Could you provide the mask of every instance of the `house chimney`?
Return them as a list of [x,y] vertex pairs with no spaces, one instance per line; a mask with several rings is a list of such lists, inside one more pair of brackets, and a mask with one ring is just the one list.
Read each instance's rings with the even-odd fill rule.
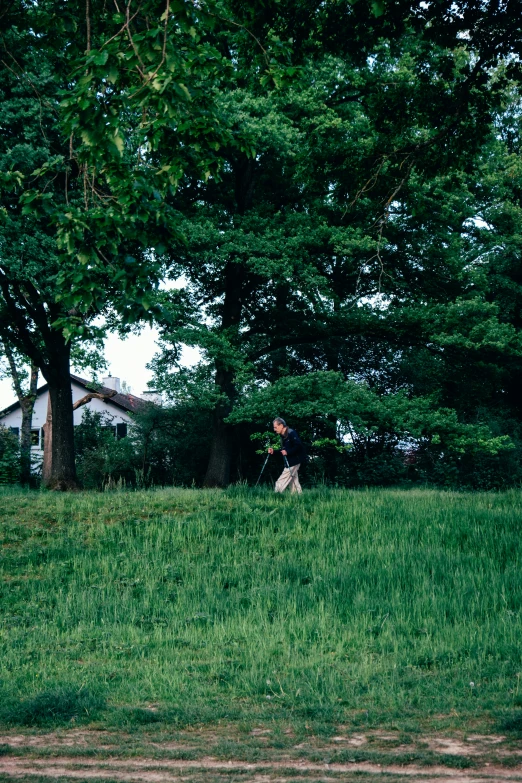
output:
[[117,377],[110,376],[103,378],[103,386],[114,390],[118,393],[120,393],[120,379]]

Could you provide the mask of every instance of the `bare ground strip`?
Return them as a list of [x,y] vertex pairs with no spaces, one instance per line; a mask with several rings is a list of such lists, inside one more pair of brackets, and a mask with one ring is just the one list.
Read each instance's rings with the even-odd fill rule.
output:
[[[223,726],[219,734],[191,731],[173,738],[116,733],[108,731],[75,730],[49,733],[27,734],[11,732],[0,735],[0,781],[32,781],[39,783],[50,781],[114,781],[154,783],[200,783],[280,783],[317,783],[325,781],[360,781],[366,783],[388,779],[397,783],[404,781],[428,783],[453,781],[460,783],[522,781],[522,747],[500,735],[464,735],[460,736],[420,735],[405,743],[399,734],[379,732],[358,733],[340,732],[326,741],[316,737],[281,748],[271,744],[271,730],[264,728],[253,729],[243,741],[235,732],[235,755],[230,758],[230,745],[225,759],[219,745],[227,732]],[[334,760],[339,747],[356,749],[371,748],[378,750],[379,760]],[[397,762],[399,756],[424,749],[431,755],[421,762]],[[241,757],[241,748],[252,750],[252,742],[262,747],[262,757],[251,761]],[[458,758],[469,766],[459,769]],[[325,760],[317,760],[323,754]]]

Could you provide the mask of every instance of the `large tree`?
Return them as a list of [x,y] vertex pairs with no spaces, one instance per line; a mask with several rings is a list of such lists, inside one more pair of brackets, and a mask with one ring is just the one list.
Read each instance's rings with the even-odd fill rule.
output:
[[[195,32],[196,10],[193,4],[142,2],[136,10],[116,4],[117,13],[100,0],[87,2],[46,0],[32,4],[16,0],[3,10],[0,44],[0,182],[1,186],[0,261],[0,338],[34,361],[49,385],[53,426],[51,485],[65,488],[76,485],[70,371],[71,339],[96,336],[93,319],[112,312],[125,324],[151,316],[151,294],[161,275],[161,254],[177,230],[177,218],[164,199],[165,192],[174,191],[186,165],[197,171],[213,171],[220,136],[211,110],[212,100],[201,87],[219,65]],[[167,155],[158,166],[153,153],[160,145]]]
[[[217,99],[230,129],[231,140],[223,151],[224,165],[221,180],[185,177],[172,203],[184,216],[185,242],[171,247],[171,275],[189,280],[185,292],[171,294],[170,311],[163,325],[165,353],[156,364],[160,381],[169,387],[169,359],[175,362],[180,341],[201,347],[204,364],[214,372],[212,445],[205,484],[223,486],[228,482],[234,450],[234,428],[227,420],[248,380],[273,381],[287,373],[302,374],[318,369],[341,370],[346,376],[383,378],[400,355],[422,340],[429,343],[430,328],[418,329],[427,303],[436,312],[470,293],[470,276],[466,274],[466,223],[474,213],[457,186],[460,175],[473,170],[511,80],[518,72],[522,40],[517,3],[348,3],[269,2],[253,6],[225,2],[211,38],[234,66],[221,83]],[[271,52],[277,44],[288,63],[270,74]],[[462,206],[458,213],[442,205],[453,196]],[[415,216],[419,197],[425,220]],[[428,214],[430,200],[442,209]]]

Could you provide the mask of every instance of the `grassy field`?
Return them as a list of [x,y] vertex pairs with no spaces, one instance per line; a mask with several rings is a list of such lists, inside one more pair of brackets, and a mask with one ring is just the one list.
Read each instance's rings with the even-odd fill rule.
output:
[[341,725],[368,730],[383,726],[406,732],[427,726],[439,728],[472,726],[496,731],[521,728],[522,633],[522,493],[464,494],[426,490],[312,490],[297,498],[238,487],[228,491],[166,490],[131,492],[58,494],[0,490],[1,549],[0,720],[6,726],[49,726],[88,723],[99,728],[184,727],[224,721],[246,727],[259,725],[309,727],[326,736]]

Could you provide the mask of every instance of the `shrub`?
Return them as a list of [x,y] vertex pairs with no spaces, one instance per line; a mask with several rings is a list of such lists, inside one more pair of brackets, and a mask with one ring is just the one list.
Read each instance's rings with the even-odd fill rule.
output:
[[0,425],[0,484],[12,484],[17,482],[20,477],[20,450],[18,437],[13,434],[4,426]]
[[133,444],[129,438],[116,439],[112,427],[112,417],[107,414],[86,409],[83,414],[81,424],[75,428],[75,441],[78,477],[82,485],[88,489],[101,489],[108,484],[113,485],[118,483],[133,484],[138,463],[138,459]]
[[106,414],[85,409],[81,424],[75,428],[75,439],[78,477],[83,486],[88,489],[111,488],[124,485],[134,487],[201,484],[208,459],[210,422],[208,414],[195,415],[181,406],[166,408],[150,405],[134,415],[134,421],[128,428],[128,436],[119,440],[114,437],[111,427],[112,418]]
[[205,474],[210,450],[210,440],[209,435],[211,428],[210,413],[205,410],[198,412],[183,405],[168,407],[151,406],[136,414],[133,426],[130,430],[130,439],[139,458],[139,472],[146,484],[163,485],[200,485]]

